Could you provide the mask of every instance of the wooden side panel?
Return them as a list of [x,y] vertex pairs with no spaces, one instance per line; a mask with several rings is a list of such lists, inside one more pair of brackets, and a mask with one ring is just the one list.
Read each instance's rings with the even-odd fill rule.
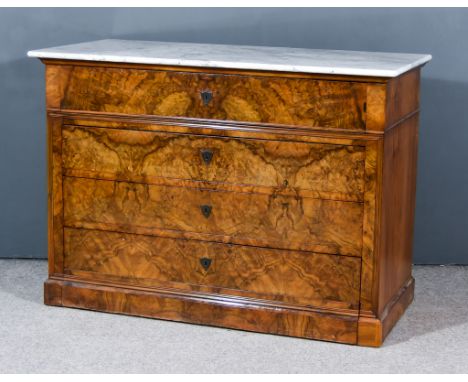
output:
[[401,124],[386,132],[384,143],[383,179],[382,194],[382,228],[380,245],[379,272],[379,288],[378,309],[379,317],[389,302],[408,281],[411,277],[413,229],[414,221],[417,154],[418,130],[418,115],[416,114]]
[[248,186],[259,186],[284,189],[305,190],[324,198],[361,201],[364,182],[364,146],[358,146],[251,139],[239,139],[182,134],[156,133],[145,131],[65,126],[63,131],[64,167],[68,174],[80,175],[102,179],[140,181],[147,183],[158,183],[164,178],[210,182]]
[[66,177],[64,181],[64,206],[65,225],[73,227],[98,228],[133,233],[164,235],[177,233],[181,236],[198,237],[207,240],[223,241],[232,243],[310,251],[355,256],[361,256],[362,234],[362,203],[284,196],[276,193],[270,195],[250,193],[223,192],[204,189],[173,187]]
[[62,118],[48,117],[47,121],[48,137],[48,243],[49,275],[63,272],[63,211],[62,178],[62,139],[61,134],[62,122]]
[[256,298],[285,301],[295,304],[347,309],[359,309],[360,259],[351,257],[229,245],[207,242],[179,239],[175,239],[78,229],[65,229],[65,272],[80,275],[87,274],[90,278],[112,276],[120,280],[141,285],[170,287],[180,289],[187,288],[223,294],[232,294],[234,290],[239,294]]
[[392,127],[401,122],[410,115],[418,111],[419,107],[420,67],[395,78],[389,79],[387,83],[383,84],[369,84],[367,91],[367,100],[366,129],[369,131],[383,131]]
[[387,128],[391,127],[409,115],[419,110],[419,99],[420,77],[420,68],[417,68],[400,76],[390,80],[387,86],[386,123]]
[[[413,299],[414,291],[414,280],[411,275],[412,259],[412,242],[414,218],[417,150],[420,70],[419,68],[387,82],[385,95],[382,91],[382,85],[373,85],[374,114],[385,118],[375,119],[374,129],[385,131],[382,142],[376,143],[375,173],[376,178],[375,201],[374,211],[375,221],[367,225],[373,229],[373,240],[366,232],[366,216],[371,216],[368,200],[368,182],[364,193],[365,207],[362,278],[361,285],[361,309],[358,330],[358,344],[368,346],[380,346],[387,335]],[[370,260],[370,250],[373,241],[373,265]],[[366,155],[366,180],[368,172],[368,159]]]
[[[101,112],[209,119],[317,127],[337,128],[349,130],[365,130],[365,116],[363,110],[367,95],[367,84],[356,82],[253,76],[194,73],[171,71],[75,66],[71,68],[64,66],[54,68],[68,72],[54,77],[55,88],[66,89],[59,107],[64,109]],[[210,92],[211,98],[205,102],[201,96],[202,92]]]
[[357,317],[335,314],[329,314],[303,310],[283,308],[235,299],[219,298],[206,299],[194,296],[170,293],[166,291],[156,291],[117,286],[106,286],[95,283],[88,283],[63,279],[65,280],[48,280],[46,284],[58,284],[62,290],[62,297],[61,306],[80,308],[115,313],[120,313],[207,325],[219,326],[258,332],[285,335],[353,344],[357,343]]

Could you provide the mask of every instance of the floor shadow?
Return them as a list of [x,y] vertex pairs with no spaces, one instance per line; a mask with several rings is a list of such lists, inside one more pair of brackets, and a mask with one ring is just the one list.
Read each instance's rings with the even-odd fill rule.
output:
[[468,305],[464,302],[468,301],[468,266],[415,266],[413,273],[416,281],[415,298],[413,302],[388,336],[384,343],[384,347],[394,346],[409,341],[413,338],[426,335],[457,326],[468,325]]

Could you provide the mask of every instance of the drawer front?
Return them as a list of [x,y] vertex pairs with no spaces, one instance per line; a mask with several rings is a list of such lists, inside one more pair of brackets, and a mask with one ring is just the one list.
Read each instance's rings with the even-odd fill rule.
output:
[[120,180],[141,181],[151,183],[160,182],[159,178],[215,182],[227,184],[281,188],[292,190],[305,190],[315,196],[331,199],[363,201],[365,147],[359,146],[252,139],[242,139],[180,134],[158,133],[143,131],[63,126],[63,166],[67,172],[73,175]]
[[54,68],[61,73],[56,73],[53,77],[55,81],[63,81],[56,87],[64,92],[60,95],[60,108],[87,111],[151,115],[170,117],[185,117],[199,119],[228,120],[234,121],[331,128],[365,130],[364,104],[367,96],[367,84],[355,82],[337,81],[276,77],[198,73],[75,66]]
[[98,227],[104,229],[138,233],[159,234],[164,230],[181,235],[188,234],[205,239],[278,248],[285,248],[355,256],[361,256],[362,234],[362,203],[336,201],[285,196],[280,194],[270,194],[224,192],[192,188],[172,187],[123,182],[65,177],[63,185],[64,201],[64,220],[66,225],[76,227]]
[[112,277],[112,280],[135,283],[147,286],[161,286],[211,292],[219,294],[234,294],[249,297],[283,301],[288,303],[349,309],[358,309],[360,276],[360,259],[351,257],[249,247],[180,239],[174,239],[110,232],[66,228],[64,234],[64,266],[67,273],[94,278],[99,277]]

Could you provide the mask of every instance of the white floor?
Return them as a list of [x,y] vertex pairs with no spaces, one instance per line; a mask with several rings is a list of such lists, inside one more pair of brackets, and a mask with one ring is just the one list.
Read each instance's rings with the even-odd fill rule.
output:
[[39,260],[0,260],[0,373],[230,373],[468,373],[468,267],[453,266],[443,267],[421,266],[415,267],[416,295],[414,303],[390,334],[382,348],[375,349],[208,327],[64,308],[48,307],[42,304],[42,284],[46,277],[46,262]]

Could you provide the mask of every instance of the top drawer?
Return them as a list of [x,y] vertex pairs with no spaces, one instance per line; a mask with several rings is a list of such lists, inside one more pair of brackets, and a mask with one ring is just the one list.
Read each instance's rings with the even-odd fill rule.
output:
[[318,80],[305,78],[294,78],[181,72],[118,68],[74,66],[48,66],[48,106],[71,110],[118,113],[133,115],[151,115],[169,117],[183,117],[197,119],[227,120],[243,122],[361,130],[365,130],[365,105],[367,94],[367,84],[355,82]]

